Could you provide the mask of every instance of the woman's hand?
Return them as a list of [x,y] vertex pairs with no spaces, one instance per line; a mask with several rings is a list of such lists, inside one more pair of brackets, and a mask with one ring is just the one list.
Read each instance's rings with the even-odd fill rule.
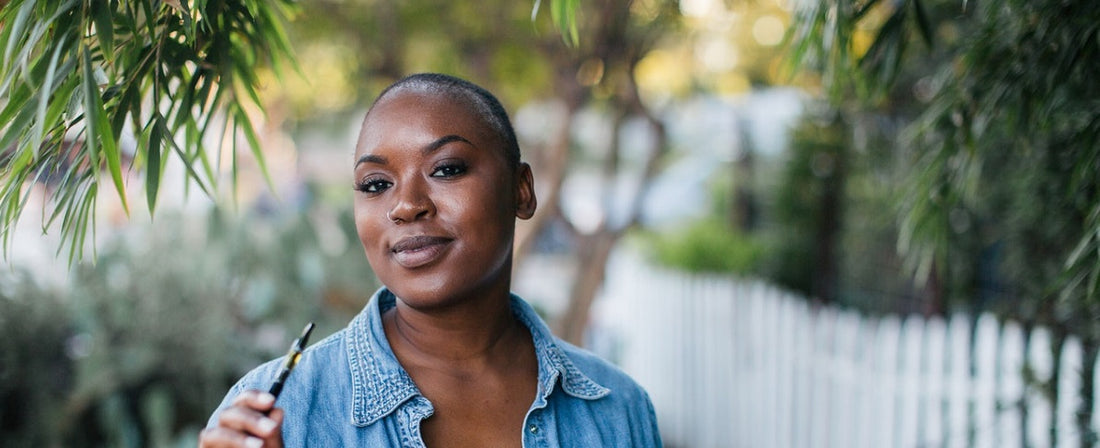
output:
[[204,429],[200,434],[199,447],[211,447],[282,448],[281,427],[284,414],[282,409],[274,408],[274,397],[269,393],[253,390],[239,394],[233,401],[232,405],[219,414],[217,427]]

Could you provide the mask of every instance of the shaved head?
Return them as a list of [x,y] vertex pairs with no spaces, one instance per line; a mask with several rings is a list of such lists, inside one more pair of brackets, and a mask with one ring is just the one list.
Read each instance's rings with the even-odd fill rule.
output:
[[469,107],[496,135],[502,143],[506,159],[512,167],[518,167],[520,162],[520,151],[516,136],[506,111],[497,98],[484,88],[465,80],[453,76],[435,73],[419,73],[402,78],[382,91],[376,99],[367,113],[367,118],[377,104],[392,94],[400,92],[408,92],[427,93],[463,103]]

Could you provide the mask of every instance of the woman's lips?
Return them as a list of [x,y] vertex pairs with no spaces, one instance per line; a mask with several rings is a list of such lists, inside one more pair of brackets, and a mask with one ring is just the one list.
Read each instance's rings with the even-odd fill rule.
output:
[[398,264],[406,268],[414,268],[423,266],[435,260],[441,256],[452,240],[448,238],[425,236],[415,236],[402,239],[391,247],[391,251]]

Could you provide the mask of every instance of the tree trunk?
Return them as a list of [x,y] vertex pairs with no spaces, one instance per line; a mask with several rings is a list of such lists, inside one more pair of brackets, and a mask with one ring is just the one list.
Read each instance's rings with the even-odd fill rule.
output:
[[844,189],[846,174],[846,158],[847,144],[843,141],[831,148],[831,153],[826,156],[831,158],[831,171],[821,179],[823,192],[821,199],[821,214],[819,218],[816,240],[816,259],[812,282],[812,295],[827,304],[837,301],[839,272],[838,265],[838,246],[842,225]]
[[755,169],[755,144],[748,130],[748,120],[742,118],[737,121],[737,130],[740,135],[739,143],[734,151],[733,180],[728,213],[729,223],[744,234],[748,234],[755,230],[758,214],[756,200],[753,190]]
[[606,272],[606,266],[612,251],[622,233],[604,229],[583,239],[582,244],[578,247],[577,256],[578,263],[576,276],[571,290],[569,304],[564,314],[560,319],[557,326],[557,334],[566,341],[578,346],[583,346],[584,335],[589,319],[590,309],[603,282]]

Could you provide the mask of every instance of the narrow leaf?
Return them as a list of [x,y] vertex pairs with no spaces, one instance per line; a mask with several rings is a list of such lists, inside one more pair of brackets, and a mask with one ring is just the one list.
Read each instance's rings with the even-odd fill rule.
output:
[[95,77],[89,49],[86,45],[83,52],[84,56],[84,75],[85,115],[87,138],[90,152],[95,153],[97,149],[102,151],[106,159],[107,165],[125,213],[130,214],[122,178],[120,150],[111,133],[100,95]]
[[[156,124],[161,127],[161,134],[170,137],[163,139],[173,150],[184,164],[187,173],[204,194],[212,197],[212,190],[206,186],[199,174],[194,168],[194,156],[187,154],[171,137],[171,132],[165,126],[163,122],[158,121]],[[200,156],[205,155],[206,151],[198,151]],[[189,186],[189,183],[184,184]]]
[[[8,123],[8,127],[2,137],[0,137],[0,148],[9,148],[16,144],[17,140],[21,140],[21,138],[29,129],[36,112],[34,108],[28,107],[21,110],[18,115]],[[28,143],[20,142],[21,146]]]
[[538,12],[540,8],[541,4],[541,0],[536,0],[534,3],[531,14],[531,18],[530,19],[532,22],[536,20]]
[[131,116],[136,117],[140,116],[140,99],[137,84],[132,83],[124,89],[118,100],[116,111],[112,117],[112,123],[111,125],[112,135],[120,135],[125,123],[127,116]]
[[1100,238],[1100,233],[1087,232],[1079,241],[1066,260],[1064,267],[1068,269],[1074,265],[1079,263],[1086,252],[1093,244],[1094,238]]
[[96,1],[92,3],[92,12],[96,30],[96,35],[100,43],[100,48],[104,55],[107,61],[114,61],[114,35],[113,31],[114,24],[113,13],[110,1]]
[[29,1],[21,4],[15,19],[10,25],[10,38],[7,43],[4,55],[4,62],[8,62],[12,61],[12,54],[16,44],[22,41],[24,36],[24,29],[26,26],[35,5],[34,2]]
[[[22,113],[25,108],[20,107],[29,103],[33,97],[33,91],[25,84],[20,84],[16,89],[7,96],[7,101],[0,110],[0,124],[7,124],[18,114]],[[12,126],[8,126],[7,132],[18,131],[23,130]]]
[[242,110],[238,109],[239,116],[235,121],[241,124],[241,128],[249,144],[252,153],[258,165],[270,191],[274,194],[275,190],[274,184],[270,176],[259,140],[250,119]]
[[[53,98],[54,80],[60,55],[65,46],[65,41],[67,37],[63,35],[57,44],[49,62],[43,85],[39,92],[39,98],[37,118],[35,125],[35,132],[33,133],[32,150],[37,158],[47,128],[48,108],[52,96]],[[59,98],[55,101],[59,102],[63,100]]]
[[147,148],[146,179],[145,187],[147,203],[150,215],[154,214],[161,173],[161,147],[163,135],[161,126],[156,125],[160,122],[159,116],[150,130],[149,142]]
[[576,47],[579,43],[579,35],[576,20],[576,12],[579,0],[552,0],[551,5],[551,16],[553,21],[562,35],[563,40],[569,47]]
[[930,48],[933,47],[933,34],[931,25],[925,8],[923,4],[922,0],[912,0],[914,5],[918,27],[921,35],[925,42]]
[[856,12],[854,13],[853,18],[856,21],[860,20],[879,0],[869,0],[858,8]]

